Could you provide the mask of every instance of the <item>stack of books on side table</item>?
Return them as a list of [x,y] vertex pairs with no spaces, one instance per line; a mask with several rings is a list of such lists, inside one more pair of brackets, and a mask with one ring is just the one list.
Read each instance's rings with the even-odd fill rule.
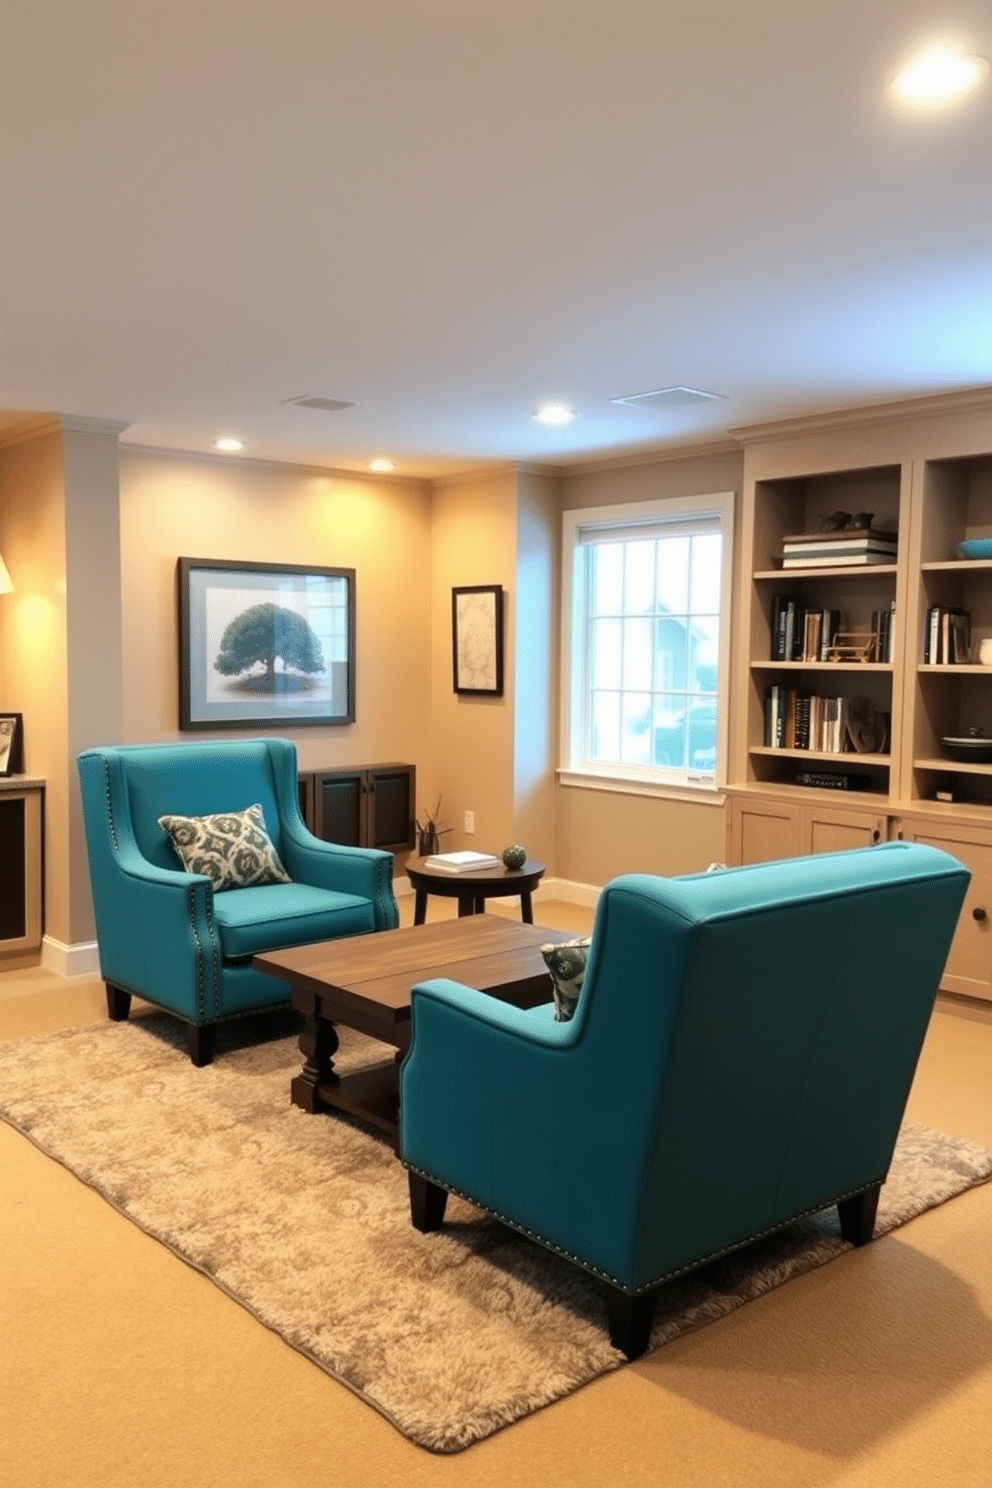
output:
[[854,566],[895,563],[897,554],[897,533],[871,528],[848,529],[791,535],[783,539],[783,569],[806,567]]
[[423,866],[430,869],[454,874],[475,871],[483,871],[500,867],[500,859],[494,855],[467,850],[434,854],[425,858]]

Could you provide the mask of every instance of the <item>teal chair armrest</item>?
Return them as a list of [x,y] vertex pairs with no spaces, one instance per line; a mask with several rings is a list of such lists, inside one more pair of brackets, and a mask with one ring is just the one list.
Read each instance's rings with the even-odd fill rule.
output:
[[196,1022],[216,1017],[220,1011],[221,947],[213,917],[213,885],[208,877],[158,867],[144,858],[132,843],[121,842],[116,857],[117,872],[113,888],[115,912],[109,928],[105,921],[99,940],[101,976],[110,983],[171,1007]]
[[282,823],[282,854],[285,868],[294,881],[315,887],[366,898],[373,904],[376,930],[395,928],[399,923],[398,911],[392,886],[393,855],[386,851],[345,846],[326,842],[310,833],[300,819],[294,821],[290,818]]
[[[581,1024],[555,1021],[509,1005],[456,982],[439,979],[413,987],[411,1045],[400,1071],[400,1154],[402,1162],[523,1229],[557,1245],[580,1222],[588,1240],[588,1262],[613,1276],[626,1268],[617,1243],[638,1200],[639,1156],[626,1134],[638,1117],[614,1098],[598,1098],[596,1056]],[[597,1194],[594,1212],[589,1212],[588,1193]]]

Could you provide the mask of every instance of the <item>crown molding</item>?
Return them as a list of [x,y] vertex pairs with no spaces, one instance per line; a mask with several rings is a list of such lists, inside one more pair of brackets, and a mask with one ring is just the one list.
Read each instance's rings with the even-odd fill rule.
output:
[[117,437],[130,426],[128,421],[113,420],[57,413],[25,413],[6,416],[0,428],[0,447],[9,447],[54,434],[83,432],[110,435]]
[[610,456],[562,465],[553,468],[545,467],[545,471],[562,477],[591,474],[664,462],[687,460],[727,454],[741,455],[741,445],[733,439],[718,440],[663,446],[640,450],[623,455]]
[[368,484],[402,486],[422,492],[432,484],[431,478],[405,475],[394,472],[377,472],[301,462],[275,460],[235,453],[183,450],[124,441],[120,447],[121,454],[165,459],[180,463],[212,464],[255,469],[272,473],[290,473],[362,482]]
[[948,392],[829,410],[816,414],[733,428],[728,433],[743,445],[877,424],[899,422],[908,419],[962,412],[992,410],[992,384]]

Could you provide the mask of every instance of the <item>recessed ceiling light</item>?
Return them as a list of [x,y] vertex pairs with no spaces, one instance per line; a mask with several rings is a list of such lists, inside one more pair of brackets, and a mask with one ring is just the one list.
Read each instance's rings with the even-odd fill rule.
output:
[[553,402],[542,405],[531,415],[535,420],[549,426],[563,425],[572,421],[576,416],[575,411],[562,403]]
[[394,465],[392,461],[386,458],[379,457],[374,459],[369,462],[369,469],[378,473],[388,473],[394,469]]
[[988,73],[990,63],[983,57],[966,55],[946,47],[935,47],[922,53],[893,80],[892,87],[897,96],[907,103],[924,106],[937,106],[957,100],[975,87]]
[[235,437],[229,436],[218,438],[215,443],[217,448],[225,452],[235,452],[239,451],[244,447],[243,442]]

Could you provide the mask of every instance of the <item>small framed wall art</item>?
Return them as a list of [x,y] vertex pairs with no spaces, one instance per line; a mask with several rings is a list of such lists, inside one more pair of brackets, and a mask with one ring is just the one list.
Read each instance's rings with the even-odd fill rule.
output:
[[285,726],[350,724],[355,720],[355,569],[182,558],[178,560],[180,727],[184,731],[230,727],[257,728],[270,724]]
[[454,693],[497,697],[503,695],[503,588],[499,585],[457,587],[452,589]]
[[5,777],[21,773],[23,769],[22,759],[23,755],[23,736],[22,713],[2,713],[0,717],[0,776]]

